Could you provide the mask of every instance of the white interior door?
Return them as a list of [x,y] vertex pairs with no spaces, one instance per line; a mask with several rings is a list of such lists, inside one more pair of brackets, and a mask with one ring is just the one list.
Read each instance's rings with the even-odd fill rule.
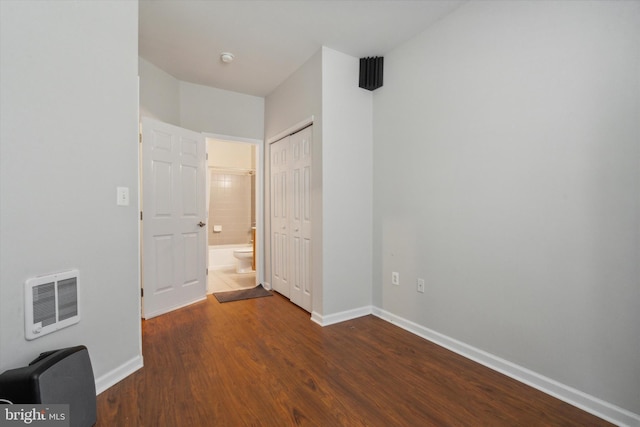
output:
[[271,239],[272,275],[272,288],[288,298],[290,294],[289,289],[289,201],[288,168],[288,158],[289,136],[272,144],[270,152],[271,164]]
[[206,152],[205,139],[201,134],[143,117],[142,124],[142,216],[143,310],[143,318],[150,318],[206,298],[206,207],[205,203],[206,169]]
[[311,239],[310,196],[311,172],[311,127],[308,127],[290,136],[290,145],[291,159],[290,163],[291,199],[291,208],[289,225],[291,237],[291,261],[290,300],[307,311],[311,311],[311,283],[310,279]]

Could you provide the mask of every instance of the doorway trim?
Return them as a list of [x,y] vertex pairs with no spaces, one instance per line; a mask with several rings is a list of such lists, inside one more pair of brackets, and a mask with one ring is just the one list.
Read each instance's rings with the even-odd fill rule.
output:
[[258,158],[256,164],[256,232],[257,240],[256,248],[259,255],[256,260],[256,278],[257,282],[263,284],[266,288],[265,277],[265,254],[264,250],[265,246],[265,236],[264,209],[265,205],[264,198],[264,140],[260,139],[247,138],[206,132],[201,133],[206,138],[221,140],[230,142],[247,143],[257,145]]
[[314,117],[313,115],[303,120],[271,137],[267,139],[267,146],[281,139],[305,128],[310,125],[314,124]]

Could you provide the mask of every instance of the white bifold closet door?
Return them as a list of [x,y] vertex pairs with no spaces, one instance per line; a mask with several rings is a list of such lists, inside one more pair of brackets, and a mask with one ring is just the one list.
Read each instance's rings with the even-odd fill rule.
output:
[[294,134],[274,142],[271,147],[271,260],[273,289],[287,297],[297,305],[310,312],[312,307],[311,260],[311,209],[310,200],[311,178],[311,157],[312,127],[310,126]]

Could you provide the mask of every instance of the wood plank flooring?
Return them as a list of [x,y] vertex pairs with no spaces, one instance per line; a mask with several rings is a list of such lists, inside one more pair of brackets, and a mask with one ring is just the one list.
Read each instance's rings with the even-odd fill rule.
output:
[[152,427],[207,426],[525,426],[602,426],[610,424],[585,412],[431,343],[373,316],[369,316],[322,328],[309,320],[309,314],[299,309],[281,295],[270,297],[220,304],[211,296],[201,303],[143,322],[143,368],[98,396],[98,427],[148,426]]

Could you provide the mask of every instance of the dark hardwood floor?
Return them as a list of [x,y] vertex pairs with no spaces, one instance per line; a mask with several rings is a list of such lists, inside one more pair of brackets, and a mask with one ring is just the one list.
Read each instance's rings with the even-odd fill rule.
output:
[[601,426],[609,424],[572,406],[440,347],[373,316],[368,316],[323,328],[310,321],[308,314],[277,294],[271,297],[221,304],[211,296],[204,302],[143,322],[143,368],[98,396],[98,426],[149,426],[153,427],[204,426],[527,426]]

